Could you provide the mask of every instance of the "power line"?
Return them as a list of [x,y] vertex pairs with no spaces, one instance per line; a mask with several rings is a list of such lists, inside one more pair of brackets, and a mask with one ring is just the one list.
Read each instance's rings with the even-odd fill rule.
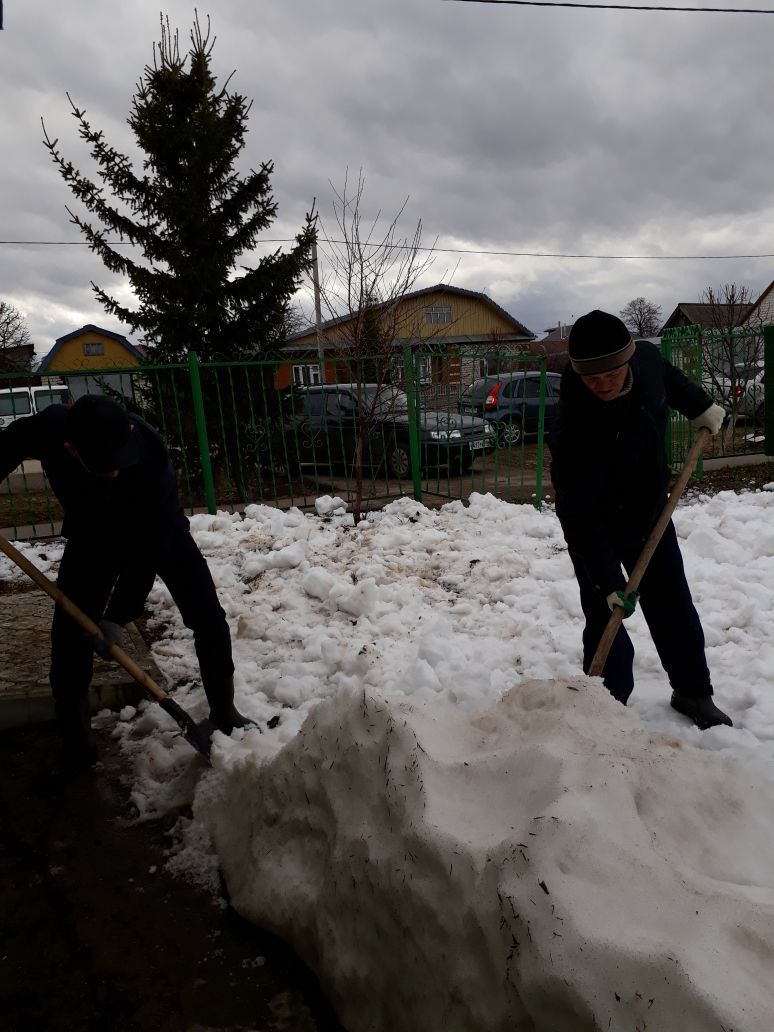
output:
[[[572,259],[638,261],[645,260],[660,261],[676,261],[766,259],[774,258],[774,253],[700,255],[631,255],[542,252],[527,252],[465,248],[456,248],[416,246],[412,244],[394,244],[389,247],[394,250],[404,249],[435,253],[463,254],[491,256]],[[6,240],[0,240],[0,245],[29,246],[91,246],[87,241]],[[296,238],[265,238],[262,243],[294,243]],[[105,241],[111,246],[135,246],[129,241]],[[333,239],[326,242],[332,244],[345,244],[346,241]],[[511,2],[511,0],[492,0],[492,2]],[[489,2],[489,0],[471,0],[471,2]],[[378,247],[382,245],[373,244],[364,246]]]
[[609,4],[574,2],[567,0],[445,0],[445,2],[456,2],[502,4],[542,7],[596,9],[607,10],[658,11],[700,13],[762,14],[767,15],[774,14],[774,9],[751,9],[729,8],[661,6],[647,5]]

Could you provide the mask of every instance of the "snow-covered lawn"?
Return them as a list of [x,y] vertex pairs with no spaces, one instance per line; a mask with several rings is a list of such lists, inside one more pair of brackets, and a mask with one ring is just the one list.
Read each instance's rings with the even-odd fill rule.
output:
[[[254,921],[280,932],[317,971],[349,1032],[364,1030],[634,1029],[771,1031],[774,1021],[774,725],[774,491],[697,498],[678,507],[675,520],[694,597],[703,621],[717,700],[736,725],[701,733],[669,708],[669,688],[639,612],[626,623],[637,650],[635,695],[626,709],[611,700],[599,682],[579,677],[582,617],[575,583],[556,515],[478,495],[435,511],[403,498],[357,527],[335,499],[319,499],[317,516],[252,505],[243,516],[195,517],[192,530],[208,559],[233,631],[238,705],[264,729],[215,738],[213,770],[206,770],[157,705],[98,718],[121,738],[134,771],[134,799],[142,815],[193,799],[194,812],[169,863],[189,876],[208,881],[222,868],[235,906]],[[198,718],[207,713],[189,636],[159,583],[149,601],[162,635],[153,653],[177,699]],[[49,543],[27,548],[53,571],[58,549]],[[0,578],[17,576],[2,561]]]

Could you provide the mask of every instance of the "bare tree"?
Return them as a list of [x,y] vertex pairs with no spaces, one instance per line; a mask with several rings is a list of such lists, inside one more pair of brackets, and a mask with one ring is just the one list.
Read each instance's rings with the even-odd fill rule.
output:
[[31,339],[24,315],[10,303],[5,301],[0,301],[0,348],[5,349],[27,346],[31,344]]
[[[360,518],[364,499],[364,470],[377,422],[383,419],[391,405],[401,404],[402,399],[398,389],[403,357],[397,343],[419,335],[418,312],[402,302],[433,262],[432,255],[423,253],[421,219],[410,237],[400,237],[398,225],[407,205],[407,199],[383,230],[380,210],[366,222],[362,210],[365,181],[361,170],[354,186],[347,175],[341,192],[334,187],[333,203],[335,234],[329,234],[321,224],[321,248],[329,271],[320,286],[321,303],[327,318],[335,325],[324,334],[322,344],[326,356],[333,356],[349,369],[351,382],[355,384],[360,415],[356,445],[351,467],[355,485],[354,515],[356,523]],[[367,392],[362,388],[365,383],[376,386]]]
[[759,319],[748,322],[748,314],[756,296],[747,286],[727,283],[718,288],[707,287],[700,295],[700,302],[707,306],[709,326],[703,330],[701,340],[703,381],[717,399],[729,411],[730,417],[725,434],[724,444],[733,438],[745,382],[753,375],[762,357],[762,330]]
[[660,306],[642,297],[637,297],[631,301],[620,310],[619,315],[629,329],[641,337],[651,337],[657,334],[663,320]]

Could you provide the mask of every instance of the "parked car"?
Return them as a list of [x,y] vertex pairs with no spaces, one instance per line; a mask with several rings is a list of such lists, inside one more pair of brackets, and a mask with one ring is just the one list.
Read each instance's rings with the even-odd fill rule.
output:
[[[738,380],[734,388],[736,404],[736,415],[750,421],[762,422],[764,414],[765,389],[764,382],[764,371],[761,367],[756,370],[750,370],[754,374],[747,378]],[[728,404],[732,401],[729,390]]]
[[[360,433],[365,421],[363,464],[372,468],[386,467],[387,474],[404,479],[411,476],[411,460],[409,430],[410,421],[408,397],[393,385],[360,384],[360,404],[357,384],[345,383],[294,388],[286,397],[285,444],[291,462],[325,468],[352,466]],[[485,419],[426,409],[417,414],[421,472],[446,467],[456,474],[468,471],[476,457],[495,449],[496,436]]]
[[[460,413],[481,416],[496,430],[499,445],[513,446],[519,443],[524,435],[537,433],[540,409],[540,371],[521,371],[491,375],[475,381],[462,393],[459,404]],[[558,405],[561,375],[557,373],[546,373],[545,404],[545,428],[547,429]]]
[[39,386],[0,389],[0,430],[19,418],[37,413],[52,404],[70,404],[72,400],[69,389],[65,386]]

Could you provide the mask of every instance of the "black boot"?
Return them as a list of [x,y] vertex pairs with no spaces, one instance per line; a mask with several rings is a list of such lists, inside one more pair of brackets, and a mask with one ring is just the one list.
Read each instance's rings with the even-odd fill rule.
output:
[[233,676],[226,681],[221,683],[216,690],[213,686],[205,687],[205,691],[210,707],[209,720],[216,729],[228,735],[236,728],[254,727],[255,723],[240,713],[234,705],[234,681]]
[[673,692],[671,700],[672,708],[690,718],[698,728],[704,730],[720,725],[733,726],[732,720],[714,704],[711,696],[697,698],[686,696]]
[[73,774],[90,769],[97,763],[98,753],[91,735],[91,725],[88,699],[78,700],[55,700],[55,712],[62,741],[62,748],[59,760],[54,771],[63,775]]

